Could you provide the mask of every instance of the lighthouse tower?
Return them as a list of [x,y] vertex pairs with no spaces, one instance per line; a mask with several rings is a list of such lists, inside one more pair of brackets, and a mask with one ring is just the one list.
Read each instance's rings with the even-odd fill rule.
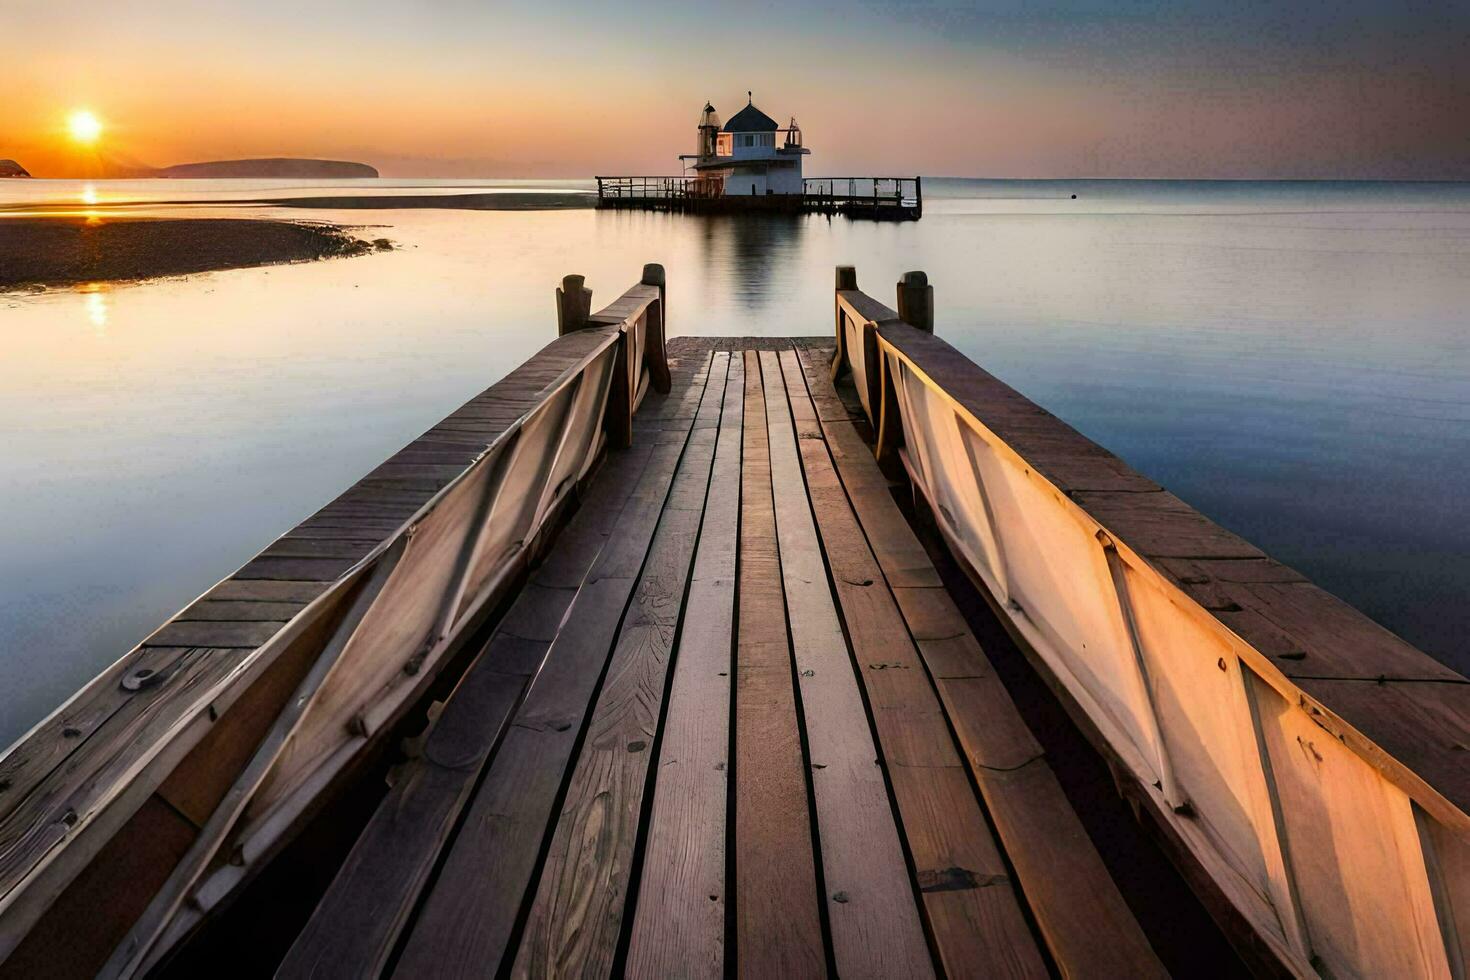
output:
[[752,94],[748,92],[748,104],[722,125],[712,104],[707,103],[700,117],[696,154],[680,156],[686,168],[692,167],[700,176],[720,184],[723,197],[795,195],[799,197],[803,191],[802,158],[811,151],[803,146],[801,132],[794,119],[784,128],[753,104]]
[[707,102],[700,118],[695,159],[701,162],[712,160],[715,155],[717,136],[722,124],[714,107]]

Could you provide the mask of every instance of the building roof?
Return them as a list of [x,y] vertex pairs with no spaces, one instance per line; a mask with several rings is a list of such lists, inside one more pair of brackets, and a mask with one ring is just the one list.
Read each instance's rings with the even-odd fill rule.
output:
[[721,131],[731,133],[742,132],[774,132],[779,128],[778,123],[750,103],[727,121]]

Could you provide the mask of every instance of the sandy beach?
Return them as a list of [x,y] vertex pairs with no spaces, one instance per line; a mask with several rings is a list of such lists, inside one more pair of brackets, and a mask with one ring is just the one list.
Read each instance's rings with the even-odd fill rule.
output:
[[[5,207],[16,217],[0,217],[0,291],[86,283],[133,281],[211,271],[361,255],[393,248],[386,238],[367,239],[347,228],[326,223],[248,218],[144,218],[105,214],[101,217],[21,215],[55,206],[38,204]],[[338,194],[291,198],[254,198],[209,202],[214,205],[259,205],[308,210],[428,209],[523,211],[585,209],[593,204],[586,193],[471,193],[467,194],[373,195]]]
[[393,246],[387,239],[367,240],[337,226],[254,219],[160,219],[56,217],[0,219],[0,291],[99,282],[139,280],[219,270],[362,255]]

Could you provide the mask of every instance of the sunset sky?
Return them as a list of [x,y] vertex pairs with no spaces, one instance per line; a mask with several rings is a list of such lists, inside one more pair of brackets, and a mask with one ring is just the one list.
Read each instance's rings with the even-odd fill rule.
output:
[[[809,174],[887,173],[1011,177],[1365,177],[1470,179],[1470,3],[1131,2],[998,0],[840,3],[833,0],[530,2],[359,0],[132,0],[0,0],[0,158],[15,158],[39,177],[83,175],[102,159],[156,166],[210,159],[283,155],[360,160],[391,176],[547,176],[677,172],[676,154],[690,151],[700,107],[709,98],[727,118],[754,88],[757,104],[779,120],[796,115],[813,149]],[[93,150],[68,140],[67,115],[80,107],[93,111],[106,127]]]

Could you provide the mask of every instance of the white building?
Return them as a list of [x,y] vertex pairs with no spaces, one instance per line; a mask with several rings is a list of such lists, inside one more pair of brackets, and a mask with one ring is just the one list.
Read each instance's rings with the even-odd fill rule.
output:
[[803,191],[802,158],[811,151],[802,146],[801,132],[793,117],[788,127],[781,128],[776,121],[754,106],[748,94],[748,104],[722,126],[714,107],[707,102],[700,119],[696,154],[680,156],[686,170],[692,167],[698,175],[710,181],[710,196],[801,195]]

